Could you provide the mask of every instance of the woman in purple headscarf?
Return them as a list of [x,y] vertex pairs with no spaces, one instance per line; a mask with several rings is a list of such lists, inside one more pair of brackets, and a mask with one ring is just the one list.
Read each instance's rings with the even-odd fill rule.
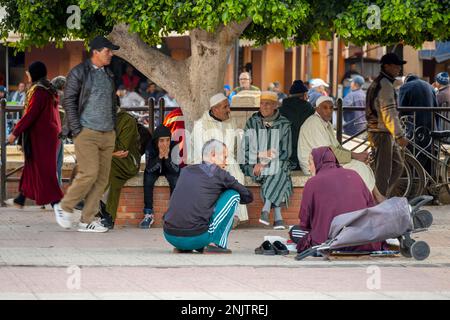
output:
[[[312,150],[309,161],[310,171],[313,177],[308,180],[304,188],[299,216],[300,220],[300,229],[307,232],[297,243],[297,251],[301,252],[315,245],[321,244],[327,240],[330,227],[332,221],[336,216],[350,212],[374,206],[376,204],[371,193],[367,188],[361,177],[353,170],[342,168],[339,164],[332,150],[328,147],[321,147]],[[378,242],[367,245],[348,248],[344,250],[365,251],[374,251],[383,250],[382,242]]]

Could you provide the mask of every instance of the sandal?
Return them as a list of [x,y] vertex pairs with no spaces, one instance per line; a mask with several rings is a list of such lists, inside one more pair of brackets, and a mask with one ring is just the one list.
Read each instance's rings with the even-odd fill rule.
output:
[[266,240],[261,245],[261,246],[255,249],[255,254],[268,255],[274,255],[276,254],[275,250],[273,246],[270,242]]
[[281,242],[277,240],[278,241],[273,242],[273,246],[276,255],[288,255],[289,253],[289,251],[287,247]]

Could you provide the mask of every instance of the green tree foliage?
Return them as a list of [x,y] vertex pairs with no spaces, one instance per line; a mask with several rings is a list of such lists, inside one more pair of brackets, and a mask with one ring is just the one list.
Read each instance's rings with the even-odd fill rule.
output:
[[[413,46],[418,47],[425,41],[440,40],[450,40],[450,1],[445,0],[366,0],[364,1],[353,1],[338,15],[334,22],[334,26],[341,37],[342,38],[356,44],[372,43],[391,44],[402,42]],[[371,5],[377,5],[380,9],[380,21],[379,28],[368,28],[367,23],[372,13],[366,8]]]
[[[55,41],[61,45],[63,38],[75,38],[88,39],[99,33],[108,34],[117,23],[126,23],[132,32],[138,33],[145,42],[151,45],[159,43],[162,37],[173,31],[181,33],[195,29],[202,29],[213,33],[219,26],[242,21],[249,17],[253,20],[242,36],[246,38],[253,39],[262,44],[273,38],[283,39],[287,43],[307,43],[320,39],[331,39],[333,32],[337,32],[344,40],[359,44],[366,42],[370,43],[391,44],[401,42],[418,47],[425,40],[445,40],[449,38],[450,1],[436,0],[286,0],[227,0],[223,1],[209,0],[186,1],[168,0],[0,0],[0,5],[6,8],[6,17],[0,24],[1,37],[6,37],[8,31],[20,33],[24,39],[16,45],[20,50],[32,46],[43,46],[49,41]],[[81,29],[68,29],[66,23],[70,14],[65,11],[72,4],[80,5],[81,10]],[[367,22],[371,15],[367,8],[374,4],[380,7],[380,28],[369,28]]]

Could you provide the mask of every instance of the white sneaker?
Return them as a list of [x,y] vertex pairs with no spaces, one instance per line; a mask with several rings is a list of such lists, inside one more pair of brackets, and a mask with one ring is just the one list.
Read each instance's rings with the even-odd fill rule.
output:
[[14,198],[9,198],[11,199],[8,199],[4,201],[5,205],[9,207],[13,207],[21,209],[23,209],[23,206],[20,205],[14,202]]
[[70,213],[65,211],[61,208],[59,203],[56,203],[53,208],[54,210],[56,221],[61,227],[66,229],[70,229],[72,226],[71,214]]
[[88,232],[103,233],[108,231],[109,229],[103,226],[97,221],[94,221],[90,223],[89,224],[80,222],[78,225],[78,231],[81,232]]

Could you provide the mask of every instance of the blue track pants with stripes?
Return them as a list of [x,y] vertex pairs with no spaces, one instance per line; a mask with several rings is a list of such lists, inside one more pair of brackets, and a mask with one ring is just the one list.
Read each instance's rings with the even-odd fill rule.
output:
[[227,190],[222,193],[216,203],[214,212],[211,218],[209,228],[205,233],[195,236],[190,237],[174,236],[164,233],[166,240],[176,248],[182,250],[193,250],[203,248],[209,244],[213,243],[222,248],[227,248],[228,238],[233,222],[233,218],[240,200],[239,194],[234,190]]

